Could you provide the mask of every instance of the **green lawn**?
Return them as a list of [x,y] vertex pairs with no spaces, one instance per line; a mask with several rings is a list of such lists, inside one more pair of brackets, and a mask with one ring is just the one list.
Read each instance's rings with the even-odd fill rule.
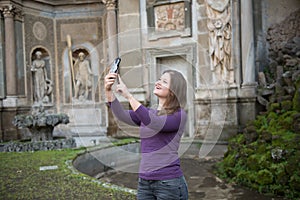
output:
[[[100,200],[123,199],[135,199],[135,195],[116,189],[111,189],[103,186],[93,178],[80,173],[73,173],[66,162],[73,159],[79,153],[83,150],[70,150],[44,151],[33,152],[13,153],[0,153],[0,167],[1,171],[0,176],[0,199],[63,199],[96,199]],[[54,166],[54,165],[58,166],[58,169],[52,170],[40,171],[40,166]]]

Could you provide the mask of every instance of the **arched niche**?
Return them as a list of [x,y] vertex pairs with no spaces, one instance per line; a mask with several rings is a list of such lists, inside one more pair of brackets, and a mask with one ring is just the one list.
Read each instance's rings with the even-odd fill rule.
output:
[[[91,91],[86,102],[87,103],[91,103],[100,101],[99,100],[99,85],[98,87],[99,82],[98,77],[99,79],[99,64],[100,64],[98,52],[94,46],[90,43],[85,43],[72,46],[72,50],[73,64],[75,63],[76,59],[78,59],[78,54],[82,51],[85,55],[85,59],[89,61],[91,70],[93,74],[92,87]],[[76,103],[71,101],[74,95],[74,87],[72,81],[72,71],[70,68],[70,63],[68,49],[66,48],[63,52],[62,58],[62,62],[64,69],[63,74],[64,102],[67,103]]]
[[[30,54],[30,67],[32,68],[34,60],[38,59],[37,58],[36,52],[41,52],[41,59],[45,61],[45,67],[47,75],[47,78],[50,82],[47,81],[48,86],[47,90],[50,94],[47,95],[47,92],[44,94],[49,97],[48,98],[48,100],[43,102],[44,104],[48,104],[53,103],[52,91],[53,87],[52,71],[51,56],[48,50],[45,48],[41,46],[40,46],[33,48]],[[35,102],[34,95],[35,90],[34,85],[34,80],[33,73],[31,73],[32,81],[31,80],[32,93],[32,97]],[[52,88],[49,88],[50,87]]]

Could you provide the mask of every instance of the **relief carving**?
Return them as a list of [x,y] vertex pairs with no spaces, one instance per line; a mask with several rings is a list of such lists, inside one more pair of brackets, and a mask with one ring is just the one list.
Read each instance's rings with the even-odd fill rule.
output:
[[232,32],[231,25],[231,12],[229,0],[206,0],[207,12],[208,20],[207,25],[209,32],[209,46],[210,64],[210,68],[212,72],[213,84],[229,83],[229,84],[234,82],[233,72],[233,68],[231,64],[231,36]]
[[157,6],[154,8],[155,20],[155,30],[159,32],[169,31],[173,30],[182,31],[185,29],[185,7],[183,2],[179,2],[181,3],[176,3],[165,5]]
[[35,22],[33,26],[33,30],[32,30],[34,35],[36,38],[36,39],[40,40],[44,40],[47,34],[47,30],[44,24],[43,23],[38,21],[39,22]]

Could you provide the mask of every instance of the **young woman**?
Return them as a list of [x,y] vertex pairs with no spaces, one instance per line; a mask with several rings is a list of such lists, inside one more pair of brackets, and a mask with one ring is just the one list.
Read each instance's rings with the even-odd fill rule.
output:
[[130,125],[140,126],[141,150],[141,160],[139,172],[138,192],[137,196],[139,200],[170,199],[175,200],[180,199],[184,200],[188,199],[188,194],[187,185],[180,166],[180,162],[178,154],[178,150],[181,137],[184,131],[187,119],[187,115],[183,108],[186,103],[186,96],[187,84],[182,74],[174,70],[166,70],[156,83],[153,92],[158,98],[158,109],[145,108],[140,102],[133,97],[119,76],[120,83],[116,85],[116,91],[128,100],[131,106],[132,110],[124,110],[120,103],[113,94],[112,87],[119,74],[114,73],[110,73],[105,76],[105,88],[107,100],[115,116],[120,120]]

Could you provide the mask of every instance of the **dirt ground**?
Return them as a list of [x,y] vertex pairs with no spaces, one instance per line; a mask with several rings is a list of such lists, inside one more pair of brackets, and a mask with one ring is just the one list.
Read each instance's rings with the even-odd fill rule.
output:
[[[188,153],[181,156],[181,166],[188,184],[189,194],[189,199],[192,200],[202,200],[200,199],[211,200],[231,199],[240,200],[279,200],[284,198],[276,197],[272,197],[260,194],[247,188],[227,183],[215,176],[213,172],[214,167],[215,163],[221,159],[224,154],[226,150],[226,145],[217,145],[209,155],[202,159],[199,158],[197,150],[188,151]],[[137,189],[138,174],[134,173],[115,172],[101,178],[101,180],[115,184],[120,186],[129,188],[133,189]]]

